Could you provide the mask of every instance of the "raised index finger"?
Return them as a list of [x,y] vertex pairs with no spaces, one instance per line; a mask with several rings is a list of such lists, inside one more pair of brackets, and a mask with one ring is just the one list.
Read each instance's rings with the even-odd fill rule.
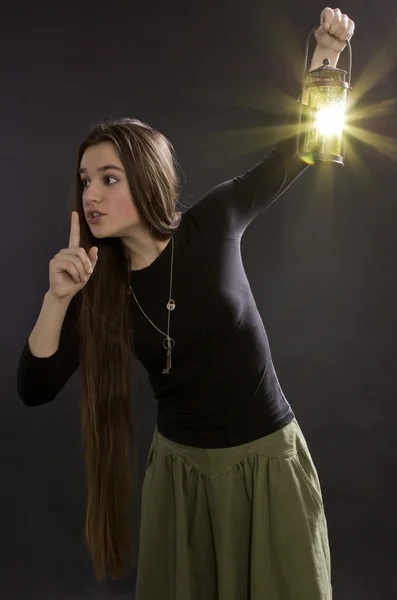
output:
[[71,217],[71,225],[69,243],[69,248],[78,248],[80,245],[80,229],[79,216],[77,212],[73,210]]

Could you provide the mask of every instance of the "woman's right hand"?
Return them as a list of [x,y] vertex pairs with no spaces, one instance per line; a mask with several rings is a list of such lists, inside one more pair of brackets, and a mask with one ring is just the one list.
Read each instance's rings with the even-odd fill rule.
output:
[[57,299],[70,299],[86,285],[95,268],[98,257],[98,247],[92,247],[87,254],[85,250],[80,247],[80,229],[79,216],[77,212],[73,210],[71,218],[71,226],[69,244],[68,248],[60,250],[50,262],[49,269],[49,275],[50,285],[49,294]]

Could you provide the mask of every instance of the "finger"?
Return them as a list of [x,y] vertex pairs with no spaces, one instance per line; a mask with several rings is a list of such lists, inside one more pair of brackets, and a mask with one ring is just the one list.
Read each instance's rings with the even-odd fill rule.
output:
[[68,248],[60,250],[59,254],[66,255],[75,256],[79,257],[82,263],[87,274],[91,276],[93,269],[90,260],[86,252],[83,248]]
[[66,262],[67,262],[73,265],[78,272],[79,276],[79,281],[81,282],[85,282],[88,280],[89,276],[84,267],[84,266],[81,261],[78,257],[70,256],[67,258],[65,258]]
[[60,254],[55,257],[54,267],[57,272],[61,272],[63,267],[66,265],[72,264],[78,272],[79,276],[78,282],[88,281],[89,274],[87,273],[81,260],[79,257],[71,254]]
[[334,12],[331,8],[327,7],[322,11],[320,19],[320,24],[325,25],[327,30],[330,28],[333,22],[334,18]]
[[63,260],[58,260],[53,267],[53,272],[58,273],[64,272],[68,273],[74,282],[78,284],[82,282],[81,277],[79,271],[73,263],[65,259]]
[[334,9],[334,17],[333,22],[330,27],[329,32],[331,35],[335,35],[336,32],[340,26],[342,19],[342,15],[340,9]]
[[71,217],[71,225],[69,243],[69,248],[78,248],[80,245],[80,229],[79,216],[77,212],[73,210]]
[[355,28],[355,24],[350,18],[348,21],[348,24],[346,32],[341,35],[339,39],[342,41],[350,40],[353,35],[354,35]]
[[349,23],[349,20],[346,14],[342,15],[342,16],[340,24],[334,35],[336,38],[341,39],[341,36],[347,31]]

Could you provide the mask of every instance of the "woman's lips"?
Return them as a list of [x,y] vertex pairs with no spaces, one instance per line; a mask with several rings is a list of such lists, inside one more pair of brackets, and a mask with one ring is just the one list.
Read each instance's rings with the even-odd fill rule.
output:
[[87,215],[87,221],[91,224],[96,224],[100,222],[106,215],[93,211],[94,212],[89,212]]

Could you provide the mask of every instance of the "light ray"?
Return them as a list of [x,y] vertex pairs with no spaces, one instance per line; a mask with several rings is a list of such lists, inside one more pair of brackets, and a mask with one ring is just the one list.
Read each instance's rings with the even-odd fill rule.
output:
[[348,134],[356,138],[360,141],[367,145],[377,149],[378,152],[394,160],[397,160],[397,141],[394,137],[381,134],[350,124],[347,127]]

